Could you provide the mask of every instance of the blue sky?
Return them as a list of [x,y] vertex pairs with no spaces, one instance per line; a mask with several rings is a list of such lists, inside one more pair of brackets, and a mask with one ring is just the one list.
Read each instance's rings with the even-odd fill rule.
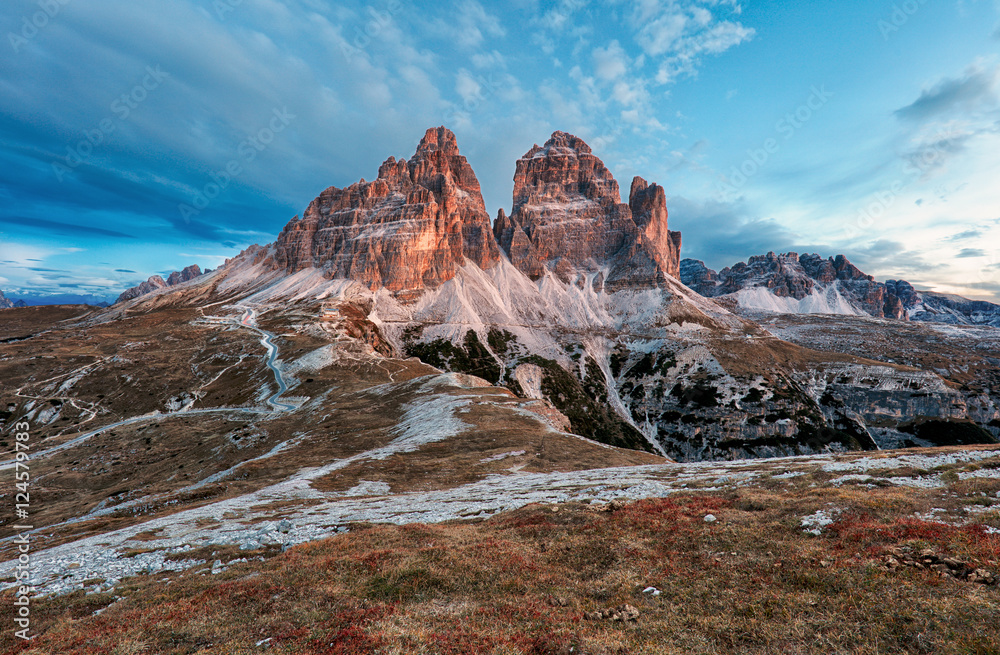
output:
[[409,157],[426,128],[443,124],[453,129],[480,179],[489,212],[510,207],[515,159],[559,128],[587,139],[626,189],[636,173],[667,188],[671,227],[684,232],[683,254],[718,268],[769,250],[844,254],[880,279],[904,277],[920,287],[997,300],[1000,295],[1000,4],[994,0],[927,0],[757,1],[697,0],[460,2],[272,0],[9,0],[0,11],[0,288],[13,297],[113,296],[144,278],[192,264],[213,268],[251,243],[267,243],[324,188],[376,177],[378,164],[390,155]]

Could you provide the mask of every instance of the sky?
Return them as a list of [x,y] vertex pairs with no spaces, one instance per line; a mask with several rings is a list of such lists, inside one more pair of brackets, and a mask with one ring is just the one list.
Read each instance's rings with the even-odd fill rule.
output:
[[0,16],[0,290],[36,303],[73,299],[108,300],[154,273],[163,275],[191,264],[213,269],[252,243],[271,243],[283,226],[325,188],[373,178],[387,156],[410,157],[427,127],[449,126],[477,174],[489,212],[510,208],[515,160],[558,129],[585,139],[627,190],[634,174],[666,188],[671,229],[683,231],[683,254],[717,269],[768,251],[844,254],[877,279],[906,279],[919,287],[1000,302],[1000,0],[636,0],[616,2],[510,0],[506,2],[385,0],[4,0]]

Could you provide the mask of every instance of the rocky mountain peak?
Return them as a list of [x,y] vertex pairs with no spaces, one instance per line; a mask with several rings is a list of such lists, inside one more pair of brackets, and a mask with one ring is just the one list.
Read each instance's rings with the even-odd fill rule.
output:
[[425,155],[430,152],[438,151],[447,156],[452,156],[459,155],[459,151],[457,143],[457,139],[453,132],[443,126],[435,128],[430,128],[426,131],[417,148],[416,156]]
[[165,281],[160,275],[150,276],[147,280],[134,287],[128,289],[119,296],[115,303],[120,303],[151,293],[155,291],[187,282],[210,272],[210,270],[202,271],[198,265],[191,265],[179,271],[172,272]]
[[651,184],[637,175],[632,182],[629,199],[629,204],[633,220],[641,232],[643,240],[650,254],[662,270],[675,278],[679,278],[679,268],[681,241],[681,233],[668,230],[668,213],[666,203],[666,194],[664,188],[657,184]]
[[499,252],[477,178],[465,157],[460,154],[454,133],[443,127],[428,129],[410,160],[389,158],[380,166],[378,176],[373,182],[362,180],[343,189],[330,187],[311,203],[300,219],[289,222],[276,241],[274,258],[278,267],[293,272],[312,267],[322,269],[329,277],[354,279],[374,289],[383,287],[402,297],[413,296],[451,279],[467,259],[485,269],[499,262]]
[[601,276],[601,282],[615,288],[656,285],[666,275],[677,277],[679,272],[680,233],[668,231],[665,190],[658,185],[651,185],[641,178],[634,179],[628,204],[622,204],[618,181],[583,140],[565,132],[555,132],[543,146],[535,145],[517,161],[514,180],[513,209],[510,216],[499,216],[494,228],[496,238],[515,266],[534,279],[550,270],[565,278],[575,272],[607,271],[607,277]]
[[665,189],[640,178],[634,179],[628,204],[622,204],[619,182],[583,140],[567,132],[555,132],[543,146],[535,145],[516,162],[512,214],[500,211],[494,224],[490,221],[475,172],[459,151],[455,135],[443,126],[427,130],[410,160],[389,157],[382,163],[374,182],[360,181],[345,188],[330,187],[311,203],[300,219],[289,222],[274,244],[272,266],[294,273],[307,268],[320,268],[328,277],[354,279],[373,289],[385,288],[405,300],[450,280],[467,260],[486,270],[499,262],[501,248],[516,267],[535,280],[550,270],[566,280],[576,273],[595,274],[595,288],[651,287],[661,283],[665,276],[679,276],[680,233],[668,231]]
[[793,252],[778,254],[769,251],[766,255],[752,256],[745,262],[739,262],[717,273],[709,269],[700,261],[686,260],[681,264],[681,280],[693,289],[710,298],[739,293],[744,290],[763,288],[778,298],[786,298],[802,301],[810,297],[817,298],[809,307],[822,309],[827,306],[834,314],[850,309],[876,317],[907,319],[907,307],[895,293],[895,288],[876,282],[873,276],[865,274],[843,255],[825,258],[817,254],[800,254]]
[[191,265],[181,270],[183,271],[175,271],[171,273],[166,281],[167,286],[171,286],[192,280],[193,279],[202,275],[202,271],[198,265]]
[[581,139],[571,134],[556,131],[542,147],[535,145],[517,161],[514,182],[513,208],[515,213],[522,205],[530,204],[559,203],[586,200],[617,204],[621,201],[620,190],[617,182],[601,160],[592,154],[591,148]]

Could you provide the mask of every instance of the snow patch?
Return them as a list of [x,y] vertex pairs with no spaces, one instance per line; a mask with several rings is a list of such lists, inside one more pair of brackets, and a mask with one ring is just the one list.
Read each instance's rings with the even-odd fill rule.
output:
[[824,528],[835,522],[842,510],[838,508],[831,508],[829,509],[823,509],[819,510],[813,514],[802,518],[801,523],[804,532],[817,536],[821,535]]
[[764,287],[754,287],[742,289],[735,294],[739,307],[743,309],[792,314],[829,314],[858,316],[866,315],[854,307],[840,292],[838,285],[834,283],[824,288],[814,287],[811,293],[800,300],[790,297],[779,297]]

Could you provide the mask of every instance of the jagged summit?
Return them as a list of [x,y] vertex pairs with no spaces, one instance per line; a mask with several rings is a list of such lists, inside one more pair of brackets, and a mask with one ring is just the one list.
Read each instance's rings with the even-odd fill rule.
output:
[[565,278],[575,271],[601,272],[602,282],[611,288],[655,286],[666,276],[679,276],[680,233],[668,231],[665,193],[662,188],[637,177],[633,182],[628,205],[622,203],[619,185],[609,170],[581,138],[557,130],[543,146],[534,145],[516,164],[511,216],[500,213],[494,225],[494,234],[514,265],[532,278],[540,277],[547,269]]
[[187,282],[201,276],[209,271],[202,271],[198,265],[191,265],[179,271],[173,271],[165,281],[160,275],[154,275],[150,277],[145,281],[134,287],[128,289],[119,296],[115,303],[120,303],[151,293],[155,291]]
[[1000,326],[1000,306],[982,301],[973,301],[962,297],[917,290],[906,280],[888,280],[883,283],[862,271],[843,255],[825,258],[818,254],[776,253],[770,252],[735,264],[717,273],[698,260],[686,259],[681,262],[680,277],[685,284],[704,296],[713,298],[730,297],[742,309],[795,313],[852,314],[895,319]]
[[477,177],[464,156],[460,155],[454,134],[442,126],[427,131],[410,160],[388,158],[379,168],[378,178],[371,182],[362,180],[342,190],[331,186],[310,204],[303,216],[287,224],[275,243],[275,262],[290,273],[313,267],[324,270],[328,277],[354,279],[374,289],[383,287],[396,294],[417,294],[426,288],[432,288],[453,277],[467,259],[485,269],[500,261]]
[[664,188],[638,178],[634,179],[628,204],[622,204],[619,183],[583,140],[565,132],[555,132],[543,146],[534,145],[515,165],[512,214],[500,211],[491,225],[476,175],[459,149],[455,135],[444,126],[427,130],[410,160],[389,158],[380,166],[377,179],[367,183],[364,179],[344,189],[330,187],[285,227],[273,246],[272,265],[289,273],[316,268],[329,278],[355,280],[373,290],[386,289],[398,297],[413,299],[451,279],[468,260],[485,271],[499,263],[501,249],[519,270],[535,280],[551,271],[565,280],[575,273],[596,274],[595,289],[643,288],[662,284],[665,276],[679,277],[680,233],[668,231]]
[[682,263],[681,278],[689,286],[707,297],[735,295],[739,306],[749,309],[764,309],[802,313],[863,314],[881,318],[907,319],[907,313],[895,290],[875,281],[874,277],[861,271],[843,255],[825,258],[817,254],[800,254],[793,252],[778,254],[770,252],[764,255],[750,257],[747,262],[739,262],[717,273],[709,269],[700,261],[686,260]]

